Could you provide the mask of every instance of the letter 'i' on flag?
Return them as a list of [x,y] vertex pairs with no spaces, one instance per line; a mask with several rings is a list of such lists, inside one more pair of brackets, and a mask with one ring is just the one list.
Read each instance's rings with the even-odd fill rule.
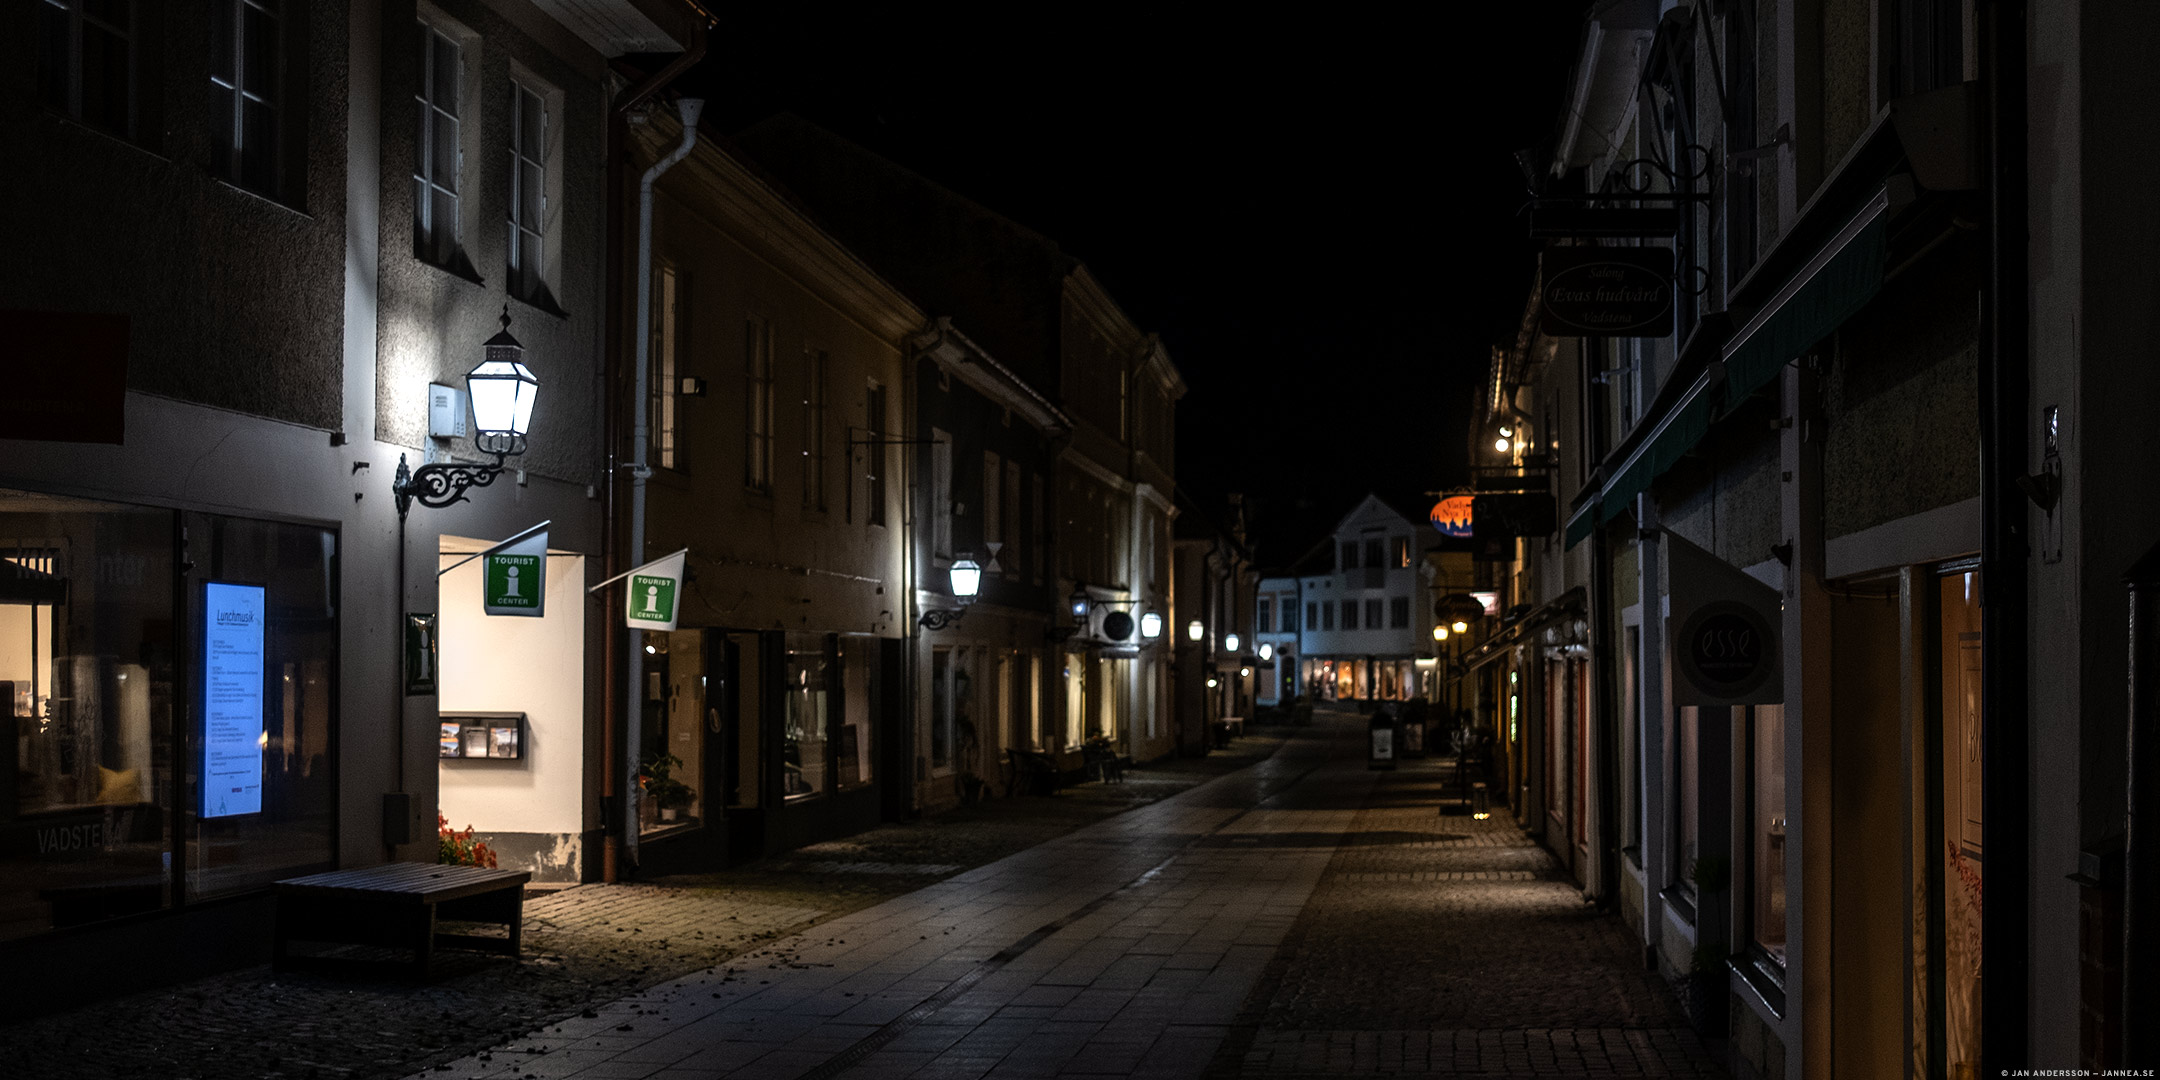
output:
[[483,608],[486,615],[544,617],[545,605],[548,531],[541,529],[483,555]]
[[641,567],[629,574],[625,596],[625,623],[631,629],[670,631],[676,628],[681,584],[686,552],[677,553]]

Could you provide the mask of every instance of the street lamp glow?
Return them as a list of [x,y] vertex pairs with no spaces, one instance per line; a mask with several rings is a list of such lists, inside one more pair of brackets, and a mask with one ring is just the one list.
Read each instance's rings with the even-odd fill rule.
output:
[[955,596],[964,602],[971,601],[978,595],[982,573],[980,565],[971,559],[963,558],[955,561],[950,568],[949,573],[952,591]]
[[1503,454],[1508,452],[1510,448],[1510,441],[1507,437],[1496,438],[1494,445],[1496,451]]
[[1263,642],[1258,647],[1258,656],[1263,661],[1267,661],[1273,659],[1274,649],[1273,643]]
[[1452,623],[1451,628],[1453,632],[1458,634],[1467,632],[1467,622],[1459,619]]
[[1241,667],[1240,672],[1241,677],[1250,677],[1252,673],[1252,669],[1249,667]]
[[1445,641],[1448,637],[1450,632],[1447,626],[1436,625],[1433,629],[1432,634],[1435,641]]
[[1205,632],[1203,623],[1196,619],[1190,622],[1186,628],[1189,640],[1199,642],[1204,638]]
[[1160,637],[1163,629],[1163,619],[1160,613],[1151,610],[1143,613],[1138,622],[1143,639],[1152,640]]
[[1239,649],[1241,642],[1239,635],[1233,632],[1225,635],[1224,640],[1224,646],[1227,652],[1235,652]]
[[1069,599],[1070,608],[1073,616],[1076,620],[1085,619],[1089,604],[1089,598],[1084,586],[1076,589]]
[[1212,676],[1207,679],[1206,685],[1210,688],[1214,688],[1218,686],[1218,680]]

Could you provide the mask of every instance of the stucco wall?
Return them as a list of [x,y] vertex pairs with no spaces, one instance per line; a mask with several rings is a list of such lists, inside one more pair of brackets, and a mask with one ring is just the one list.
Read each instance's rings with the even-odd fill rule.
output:
[[[488,5],[472,0],[444,0],[437,8],[480,38],[477,55],[469,48],[463,58],[479,90],[478,102],[464,102],[465,156],[460,199],[461,243],[479,282],[421,260],[414,255],[415,65],[416,5],[396,0],[383,4],[384,33],[377,433],[385,442],[420,447],[426,440],[426,385],[432,381],[463,387],[462,376],[483,358],[482,344],[496,333],[507,302],[512,334],[526,347],[525,361],[542,384],[527,451],[518,464],[540,474],[581,483],[597,483],[600,471],[600,390],[605,97],[575,57],[558,56]],[[563,139],[561,195],[548,212],[560,215],[561,271],[548,281],[562,312],[549,311],[506,297],[508,187],[507,154],[513,61],[563,95],[559,117],[551,117],[551,139]]]
[[1827,424],[1823,460],[1824,535],[1835,538],[1918,512],[1969,499],[1979,492],[1977,350],[1977,283],[1969,269],[1980,262],[1977,249],[1960,240],[1945,246],[1912,272],[1889,283],[1880,296],[1837,335],[1823,384],[1823,413]]
[[311,5],[306,84],[306,156],[295,206],[280,205],[212,176],[206,2],[176,0],[156,10],[164,25],[144,52],[145,67],[162,69],[145,89],[163,119],[132,145],[48,112],[36,93],[38,4],[10,4],[0,14],[0,69],[12,73],[0,98],[0,139],[14,158],[0,206],[0,229],[12,257],[0,260],[0,308],[128,314],[131,319],[129,388],[333,431],[341,424],[346,112],[346,4],[328,0]]

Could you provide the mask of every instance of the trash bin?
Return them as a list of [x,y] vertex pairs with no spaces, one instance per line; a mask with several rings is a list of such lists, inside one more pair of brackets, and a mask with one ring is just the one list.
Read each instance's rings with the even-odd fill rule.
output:
[[1426,705],[1423,698],[1413,698],[1405,702],[1400,714],[1401,722],[1402,755],[1411,758],[1424,758],[1428,752],[1427,741],[1429,736]]
[[1395,718],[1385,709],[1374,710],[1369,722],[1370,744],[1368,768],[1391,770],[1396,768],[1397,744]]

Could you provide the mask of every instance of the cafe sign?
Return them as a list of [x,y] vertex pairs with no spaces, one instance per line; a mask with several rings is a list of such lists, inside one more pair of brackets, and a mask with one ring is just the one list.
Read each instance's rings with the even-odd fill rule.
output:
[[1539,303],[1539,332],[1552,336],[1664,337],[1671,332],[1674,294],[1672,251],[1663,248],[1566,246],[1549,248],[1541,255],[1541,283]]

